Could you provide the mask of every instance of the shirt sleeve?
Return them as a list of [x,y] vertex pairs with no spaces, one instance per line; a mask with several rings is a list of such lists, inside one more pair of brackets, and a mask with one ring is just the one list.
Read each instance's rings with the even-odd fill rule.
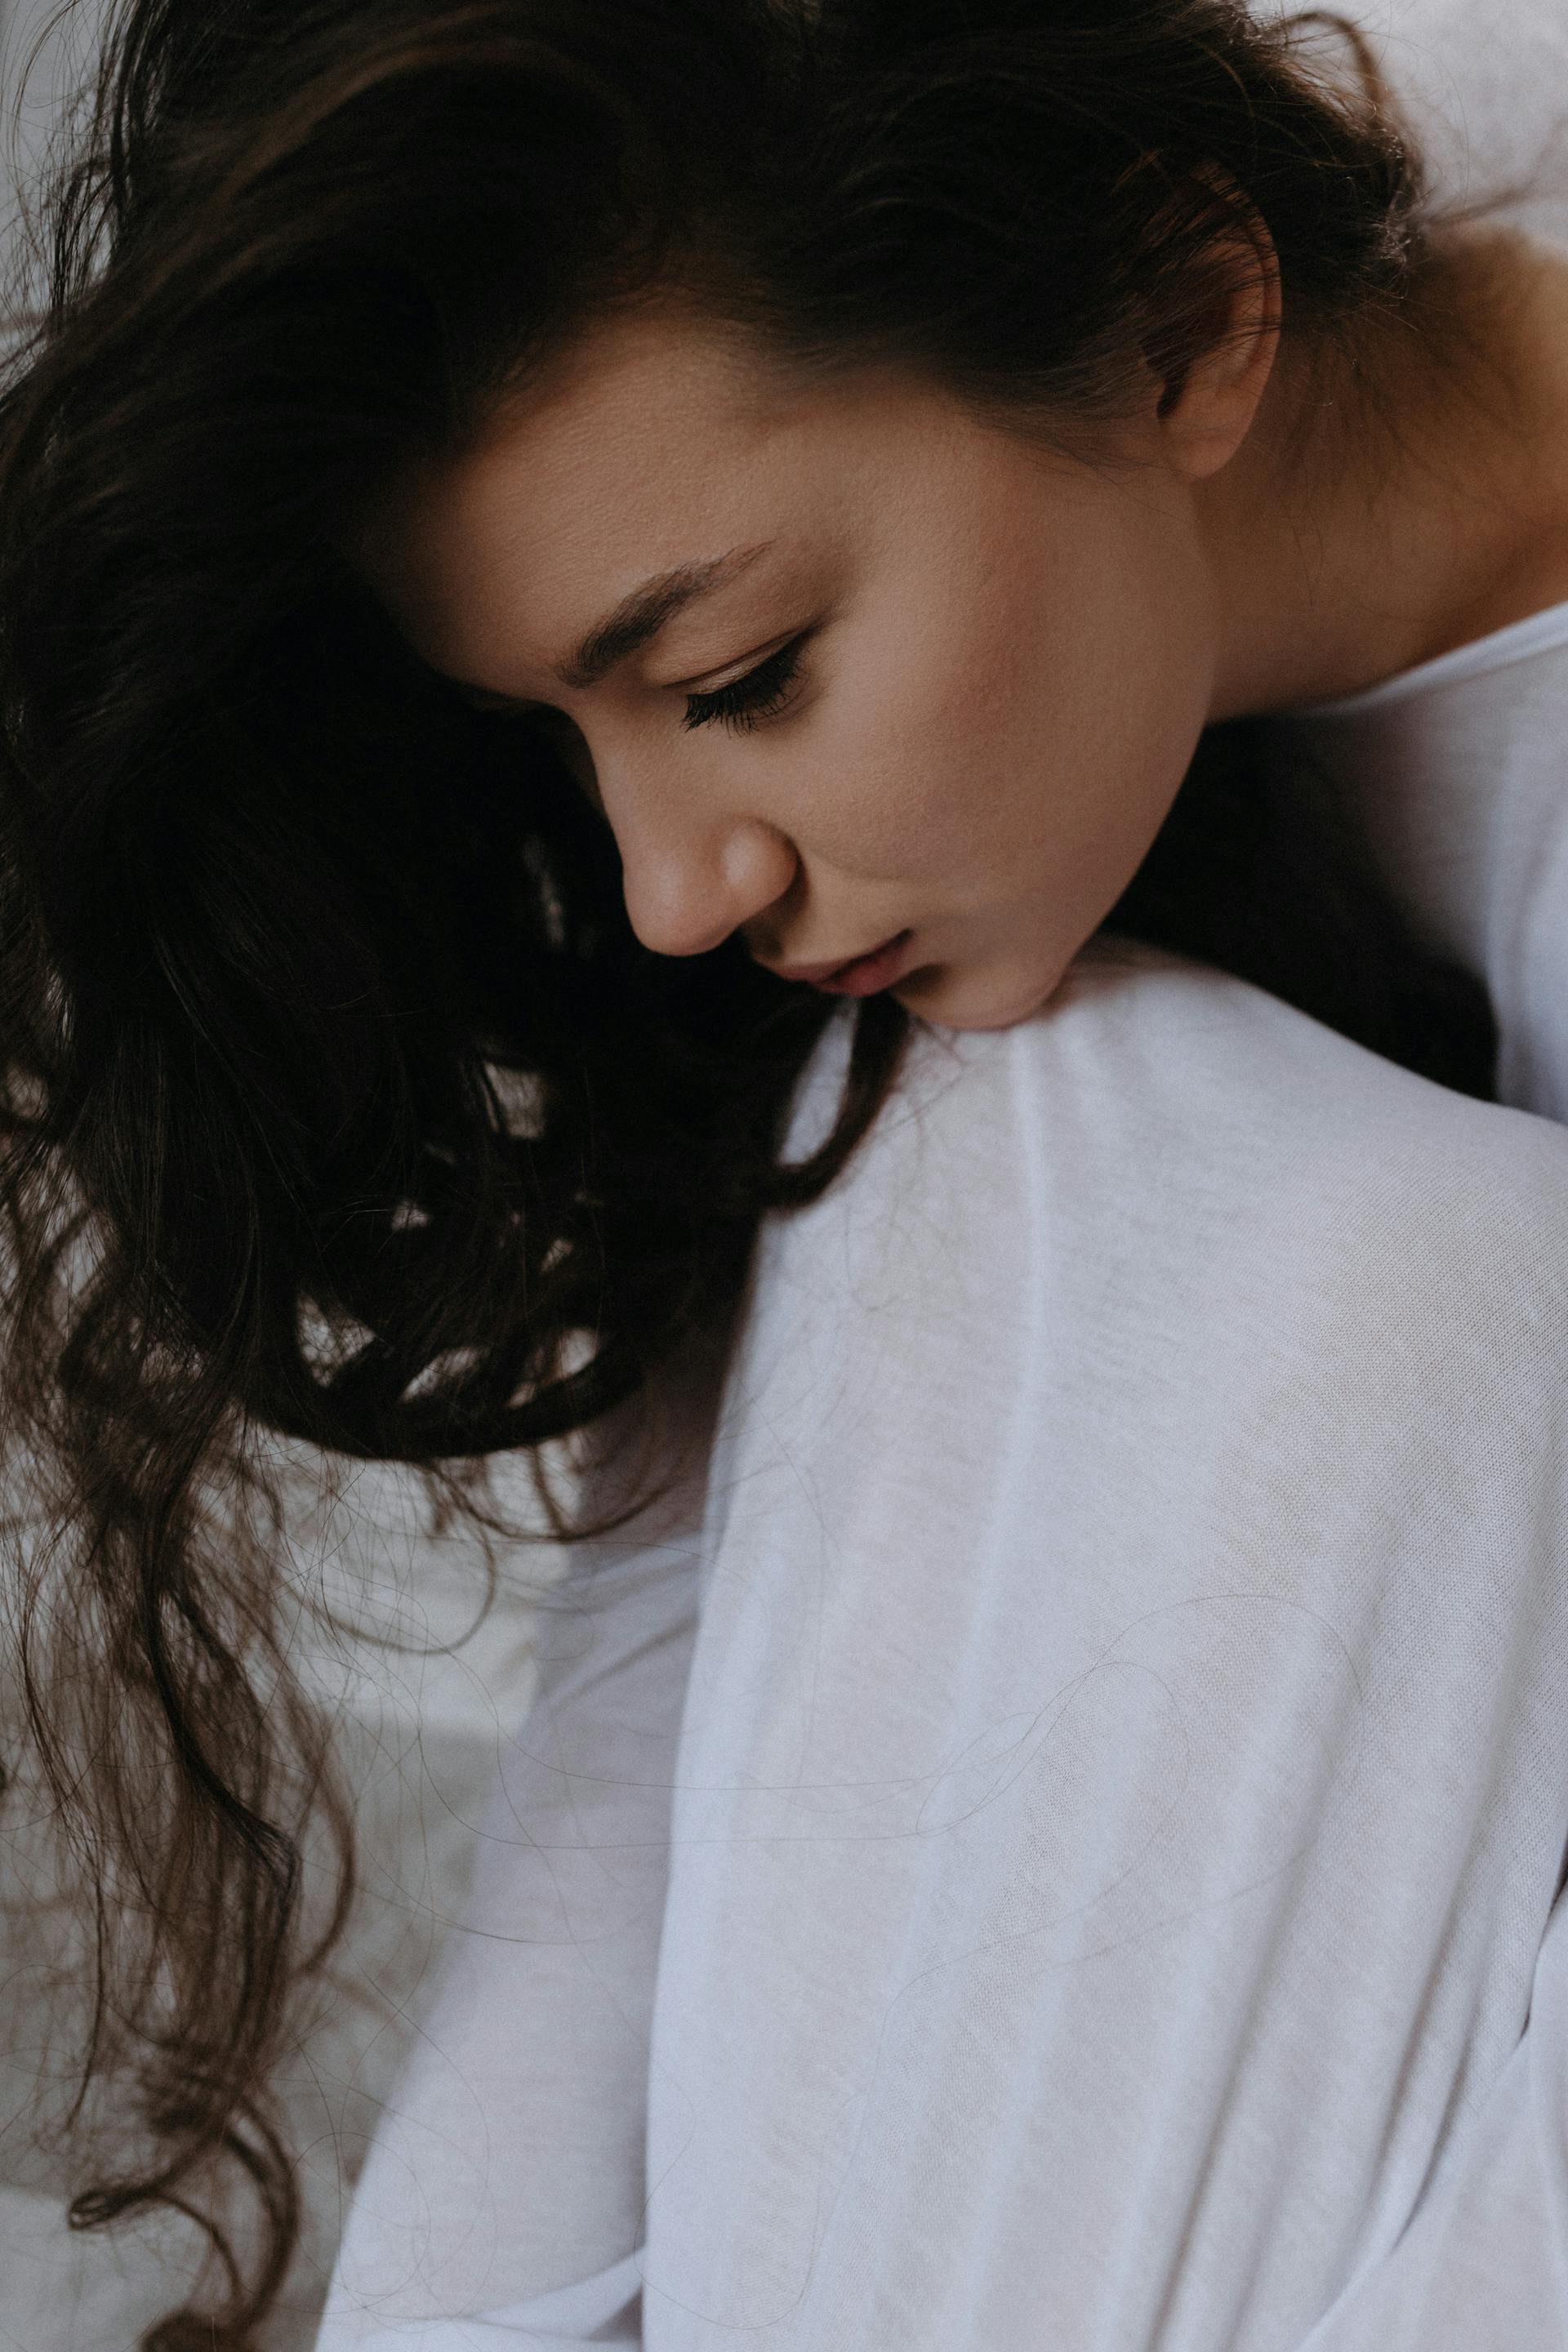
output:
[[1526,2028],[1514,2053],[1478,2111],[1455,2137],[1394,2245],[1363,2270],[1306,2339],[1300,2352],[1558,2352],[1568,2340],[1568,1896],[1559,1896],[1538,1956]]
[[705,1475],[704,1406],[684,1401],[688,1439],[677,1481],[622,1531],[573,1549],[563,1579],[538,1607],[535,1691],[526,1719],[505,1752],[484,1813],[471,1892],[406,2068],[376,2128],[346,2220],[315,2352],[493,2352],[510,2340],[542,2352],[588,2343],[634,2348],[642,2343],[640,2270],[649,2037],[667,1874],[674,1763],[692,1644]]

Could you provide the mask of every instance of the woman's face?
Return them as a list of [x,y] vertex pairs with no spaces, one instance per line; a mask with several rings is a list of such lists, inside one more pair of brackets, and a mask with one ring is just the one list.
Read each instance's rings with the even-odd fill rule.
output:
[[[594,331],[468,453],[385,499],[356,551],[416,653],[483,705],[542,705],[571,765],[615,832],[631,924],[649,950],[676,956],[710,950],[734,931],[772,969],[839,966],[900,939],[900,949],[839,992],[864,993],[882,981],[912,1013],[960,1030],[1003,1028],[1037,1010],[1125,888],[1164,819],[1209,713],[1215,667],[1215,589],[1186,477],[1166,459],[1152,391],[1148,418],[1106,435],[1114,469],[1045,456],[923,383],[883,374],[803,393],[687,317],[652,312]],[[712,584],[583,664],[585,641],[647,583],[710,566]]]

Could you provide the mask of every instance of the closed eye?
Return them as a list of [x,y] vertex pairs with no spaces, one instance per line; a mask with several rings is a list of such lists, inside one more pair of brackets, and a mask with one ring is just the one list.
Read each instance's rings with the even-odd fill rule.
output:
[[[749,730],[781,710],[796,678],[804,648],[814,630],[805,630],[740,678],[712,692],[688,691],[682,728],[689,730],[717,721],[735,730]],[[465,707],[493,716],[560,723],[577,734],[575,723],[551,705],[518,701],[447,681]]]
[[683,729],[689,730],[716,720],[735,730],[748,730],[779,712],[788,698],[788,690],[798,674],[801,655],[810,631],[802,633],[742,677],[710,693],[688,693]]

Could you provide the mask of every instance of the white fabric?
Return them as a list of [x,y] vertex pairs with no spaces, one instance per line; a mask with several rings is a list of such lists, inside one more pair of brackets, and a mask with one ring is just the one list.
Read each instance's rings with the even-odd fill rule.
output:
[[1498,1090],[1504,1102],[1568,1121],[1568,603],[1544,611],[1353,697],[1271,720],[1279,751],[1310,755],[1335,782],[1401,898],[1419,918],[1428,937],[1489,982],[1502,1036]]
[[[1568,1821],[1567,1132],[1396,1071],[1246,985],[1162,955],[1100,942],[1046,1014],[998,1036],[923,1034],[894,1106],[825,1201],[769,1228],[700,1517],[600,1565],[544,1626],[539,1701],[504,1766],[487,1823],[475,1912],[358,2189],[320,2339],[321,2352],[607,2342],[658,2352],[1542,2352],[1568,2339],[1566,1911],[1554,1911]],[[843,1042],[840,1023],[813,1069],[796,1139],[821,1120]]]

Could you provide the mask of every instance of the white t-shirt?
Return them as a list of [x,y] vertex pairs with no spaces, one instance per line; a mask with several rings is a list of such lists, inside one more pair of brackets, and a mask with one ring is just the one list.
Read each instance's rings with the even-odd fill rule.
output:
[[[1382,1062],[1254,989],[1151,950],[1097,941],[1047,1013],[1000,1035],[923,1032],[896,1100],[825,1200],[769,1227],[710,1460],[656,1539],[607,1545],[542,1622],[541,1698],[507,1758],[487,1821],[474,1906],[351,2209],[320,2352],[617,2344],[676,2352],[1558,2352],[1568,2338],[1568,1909],[1555,1911],[1568,1821],[1568,1130],[1453,1095]],[[819,1128],[843,1052],[841,1017],[808,1074],[795,1139]]]
[[1347,799],[1384,873],[1430,940],[1489,982],[1500,1025],[1499,1093],[1504,1102],[1568,1122],[1568,604],[1562,603],[1355,696],[1270,720],[1279,745],[1311,756]]

